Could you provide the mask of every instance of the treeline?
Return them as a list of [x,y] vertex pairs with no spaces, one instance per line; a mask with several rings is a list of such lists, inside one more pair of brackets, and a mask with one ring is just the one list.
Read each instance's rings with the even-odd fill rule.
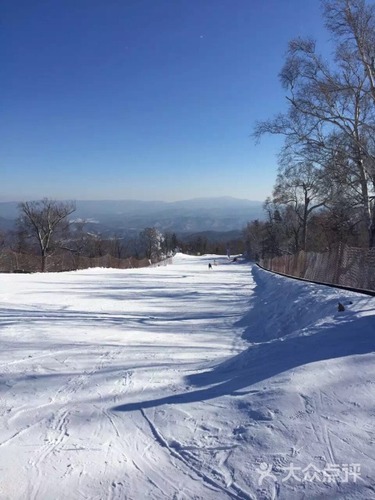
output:
[[211,254],[222,255],[233,255],[245,253],[245,242],[241,235],[237,238],[231,238],[224,235],[214,240],[208,236],[204,235],[194,235],[192,236],[180,237],[178,241],[178,247],[182,253],[197,255]]
[[16,222],[16,230],[0,233],[0,272],[26,271],[68,270],[84,266],[99,265],[122,267],[135,267],[150,263],[156,263],[171,256],[177,251],[198,255],[206,253],[224,254],[228,252],[240,253],[245,249],[241,238],[225,241],[213,242],[203,235],[178,238],[175,233],[167,232],[163,233],[154,227],[145,228],[132,238],[119,235],[108,237],[88,231],[86,221],[72,218],[76,208],[74,202],[60,202],[46,198],[38,201],[19,203],[19,216]]
[[[61,202],[47,198],[37,201],[19,203],[19,216],[16,221],[16,229],[0,234],[0,246],[2,253],[11,252],[18,255],[40,256],[38,270],[47,271],[47,262],[53,257],[55,267],[60,260],[66,259],[67,253],[74,256],[74,260],[70,259],[70,262],[83,262],[85,258],[91,259],[109,256],[118,259],[127,259],[131,257],[138,260],[146,259],[151,262],[157,262],[171,255],[176,250],[177,240],[174,235],[164,235],[155,228],[146,228],[134,238],[125,238],[119,235],[108,237],[88,231],[86,221],[70,217],[76,211],[75,202]],[[27,261],[35,262],[35,259]]]
[[324,251],[339,243],[370,248],[375,245],[375,7],[362,0],[323,0],[321,4],[325,25],[333,42],[333,54],[329,61],[317,51],[315,40],[298,38],[290,41],[285,61],[280,74],[280,80],[287,93],[287,110],[266,121],[255,124],[254,137],[259,140],[264,134],[278,134],[285,138],[279,158],[279,169],[272,195],[265,201],[266,220],[250,222],[244,230],[245,246],[252,257],[271,257],[303,250]]

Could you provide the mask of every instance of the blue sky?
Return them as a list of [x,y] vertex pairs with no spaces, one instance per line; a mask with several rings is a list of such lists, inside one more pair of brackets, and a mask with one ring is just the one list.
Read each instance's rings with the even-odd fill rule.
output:
[[286,107],[285,94],[278,80],[288,42],[292,37],[310,35],[323,44],[329,36],[324,32],[319,0],[3,0],[0,9],[1,23],[0,57],[2,62],[1,93],[2,122],[0,126],[0,139],[2,144],[0,201],[18,201],[47,197],[59,199],[133,199],[170,201],[198,197],[226,196],[262,200],[271,192],[277,169],[277,153],[282,143],[281,138],[265,138],[258,146],[250,136],[256,121],[269,118]]

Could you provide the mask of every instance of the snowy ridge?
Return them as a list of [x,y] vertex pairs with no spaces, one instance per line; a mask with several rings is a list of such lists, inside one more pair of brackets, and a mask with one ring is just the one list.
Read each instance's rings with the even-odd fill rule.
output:
[[[128,270],[96,269],[66,273],[23,275],[0,275],[0,419],[0,499],[179,499],[238,499],[375,498],[375,433],[373,423],[375,415],[375,298],[275,276],[243,261],[233,262],[224,257],[211,256],[195,257],[178,254],[172,265]],[[346,306],[345,312],[337,312],[338,300]]]

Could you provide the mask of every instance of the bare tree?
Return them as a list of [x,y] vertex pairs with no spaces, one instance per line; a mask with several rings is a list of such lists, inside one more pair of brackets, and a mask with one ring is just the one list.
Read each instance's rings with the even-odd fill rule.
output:
[[[258,138],[264,133],[281,133],[286,137],[285,148],[297,148],[309,162],[318,162],[324,167],[324,158],[332,154],[330,147],[330,137],[340,135],[345,138],[345,150],[352,172],[351,179],[356,181],[356,203],[362,207],[362,216],[368,232],[368,246],[375,246],[375,213],[374,206],[375,184],[375,167],[374,144],[375,126],[374,47],[374,9],[366,5],[365,0],[324,0],[326,25],[335,37],[336,43],[335,59],[329,64],[317,53],[314,41],[309,39],[295,39],[290,42],[287,57],[280,75],[282,84],[288,91],[289,108],[287,113],[257,125],[255,134]],[[355,193],[351,186],[351,194]]]
[[[279,171],[273,193],[274,203],[277,205],[288,206],[294,211],[295,215],[294,219],[298,227],[298,237],[296,240],[296,251],[302,250],[306,250],[308,221],[314,211],[324,206],[327,202],[329,195],[329,191],[324,180],[322,172],[311,163],[299,163],[289,165]],[[289,210],[289,218],[291,213]]]
[[370,94],[375,105],[375,5],[366,3],[365,0],[324,0],[323,2],[326,25],[329,30],[336,38],[338,45],[338,52],[344,52],[351,53],[360,63],[363,67],[368,81]]
[[7,237],[6,233],[4,231],[0,230],[0,250],[1,250],[5,247],[6,243]]
[[69,225],[68,216],[76,210],[74,202],[60,202],[46,198],[40,201],[24,202],[19,205],[20,212],[19,223],[20,227],[27,231],[28,236],[37,242],[41,256],[41,269],[43,273],[46,268],[46,259],[51,250],[61,242],[63,236]]

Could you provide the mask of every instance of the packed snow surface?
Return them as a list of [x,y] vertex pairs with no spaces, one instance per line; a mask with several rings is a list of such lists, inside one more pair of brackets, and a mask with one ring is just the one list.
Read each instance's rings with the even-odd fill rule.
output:
[[[178,254],[171,265],[129,270],[98,269],[56,274],[0,275],[0,420],[0,499],[21,500],[94,499],[284,499],[375,499],[375,298],[275,276],[239,259],[213,256],[190,257]],[[337,310],[339,300],[346,308],[342,313]]]

